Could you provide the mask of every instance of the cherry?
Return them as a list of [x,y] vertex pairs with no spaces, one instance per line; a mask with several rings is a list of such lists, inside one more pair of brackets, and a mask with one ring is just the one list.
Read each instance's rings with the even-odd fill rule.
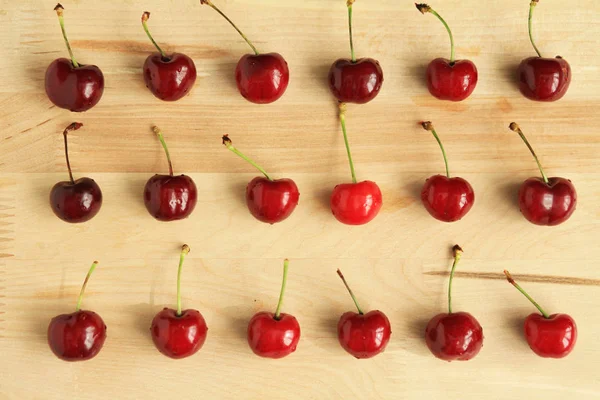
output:
[[426,344],[434,356],[443,360],[450,361],[458,360],[463,361],[469,360],[475,357],[479,352],[483,345],[483,330],[478,321],[470,314],[466,312],[452,312],[451,293],[454,272],[463,252],[460,246],[456,245],[453,248],[454,258],[454,262],[450,273],[448,295],[448,313],[441,313],[433,317],[427,325],[425,334]]
[[206,340],[208,328],[204,318],[198,310],[192,309],[182,310],[181,293],[181,276],[182,268],[185,257],[190,251],[189,245],[185,244],[182,247],[178,269],[177,282],[177,309],[165,308],[156,314],[152,321],[150,329],[152,339],[157,349],[163,354],[171,358],[176,359],[188,357],[200,350]]
[[280,359],[294,352],[300,339],[301,330],[297,319],[292,315],[280,312],[282,305],[287,279],[289,264],[289,259],[284,259],[283,279],[279,299],[275,313],[264,311],[256,313],[249,321],[247,332],[247,337],[249,346],[256,355],[267,358]]
[[340,317],[337,328],[339,344],[349,353],[358,359],[371,358],[384,351],[389,341],[391,333],[391,328],[390,323],[386,315],[382,312],[378,310],[371,311],[364,314],[359,305],[355,296],[346,281],[341,271],[338,268],[337,273],[342,280],[348,291],[359,313],[351,312],[346,312]]
[[542,309],[540,305],[531,298],[520,285],[516,283],[508,271],[504,270],[507,280],[518,290],[538,309],[541,314],[532,313],[525,319],[524,326],[524,331],[527,342],[534,353],[541,357],[548,358],[561,358],[565,357],[572,351],[575,346],[577,338],[577,327],[573,318],[567,314],[555,314],[549,315]]
[[374,99],[378,94],[381,88],[383,81],[383,71],[378,61],[371,58],[356,58],[354,50],[352,30],[352,6],[355,0],[347,0],[349,30],[349,34],[351,54],[351,59],[345,58],[341,58],[335,61],[330,68],[328,76],[329,88],[336,99],[341,102],[346,102],[362,104],[366,103]]
[[69,160],[67,132],[80,129],[84,124],[73,122],[63,132],[66,162],[70,180],[56,183],[52,188],[50,194],[50,205],[55,215],[64,221],[71,223],[79,223],[87,221],[94,217],[99,211],[102,204],[102,193],[97,183],[92,179],[86,177],[74,180]]
[[147,22],[150,16],[150,12],[144,12],[141,19],[143,27],[147,35],[158,51],[148,56],[144,63],[143,70],[143,74],[146,85],[155,96],[160,99],[166,101],[176,101],[188,94],[193,87],[197,76],[195,64],[191,58],[184,54],[180,53],[175,53],[168,55],[162,50],[154,40],[149,31],[147,26]]
[[79,64],[75,59],[67,37],[64,25],[63,7],[59,2],[54,9],[57,13],[64,40],[70,56],[70,60],[65,58],[59,58],[55,60],[48,66],[45,76],[45,90],[48,97],[56,106],[75,112],[81,112],[89,110],[98,103],[102,96],[104,88],[104,78],[101,70],[96,65],[87,65]]
[[149,213],[155,218],[160,221],[170,221],[183,219],[188,217],[195,208],[197,199],[197,189],[195,183],[189,176],[185,175],[173,176],[173,168],[169,152],[161,131],[158,127],[154,126],[153,131],[158,137],[163,147],[168,161],[169,169],[169,175],[161,175],[157,174],[148,180],[144,189],[144,199],[145,205]]
[[270,53],[260,54],[256,48],[235,24],[218,8],[209,0],[200,0],[201,4],[207,4],[216,11],[231,24],[231,25],[241,36],[252,49],[255,54],[247,54],[241,57],[236,67],[235,73],[235,77],[238,89],[241,95],[250,102],[260,104],[266,104],[271,103],[279,99],[286,91],[289,81],[289,71],[287,61],[278,53]]
[[299,191],[294,181],[286,178],[274,180],[267,174],[265,170],[234,147],[231,140],[227,135],[223,135],[222,140],[223,144],[232,152],[248,162],[259,170],[265,177],[256,177],[251,180],[247,186],[246,191],[246,203],[251,214],[260,221],[272,224],[283,221],[290,216],[298,204],[299,198]]
[[330,204],[332,212],[336,219],[344,224],[353,225],[361,225],[369,222],[376,217],[380,210],[382,205],[382,194],[379,188],[375,182],[369,181],[357,182],[346,130],[345,120],[346,104],[340,102],[340,120],[351,171],[352,179],[353,183],[340,184],[335,187],[331,195]]
[[569,219],[575,210],[577,202],[577,194],[574,186],[569,179],[557,177],[548,178],[543,171],[540,161],[518,125],[513,122],[509,125],[510,129],[518,134],[528,147],[536,162],[543,178],[532,177],[523,182],[519,191],[519,204],[521,212],[526,219],[534,224],[552,226],[560,224]]
[[421,123],[424,129],[432,132],[442,151],[446,169],[446,176],[440,175],[435,175],[426,180],[421,192],[421,199],[428,212],[436,219],[446,222],[453,222],[461,219],[467,214],[474,204],[474,191],[470,184],[462,178],[458,177],[451,178],[449,172],[446,154],[443,146],[431,122],[427,121]]
[[75,312],[68,314],[62,314],[55,317],[50,321],[47,332],[48,345],[54,354],[59,358],[65,361],[83,361],[88,360],[96,356],[102,348],[106,338],[106,332],[107,328],[101,317],[93,311],[81,310],[81,304],[84,292],[90,277],[99,262],[94,261],[87,274],[81,289],[78,299]]
[[443,18],[427,4],[419,3],[415,3],[416,8],[423,14],[427,13],[431,13],[441,21],[449,34],[451,46],[451,55],[449,60],[445,58],[437,58],[429,63],[426,73],[428,89],[433,96],[441,100],[458,101],[464,100],[471,95],[475,88],[478,80],[478,72],[474,63],[469,60],[455,60],[455,48],[453,36],[449,27]]
[[549,102],[558,100],[562,98],[568,90],[571,79],[571,69],[569,63],[560,56],[553,58],[546,58],[542,57],[540,52],[534,42],[532,32],[532,17],[534,9],[539,0],[532,0],[530,4],[528,23],[529,37],[532,45],[537,54],[537,57],[530,57],[523,59],[519,65],[518,70],[519,88],[522,94],[527,98],[537,101],[545,101]]

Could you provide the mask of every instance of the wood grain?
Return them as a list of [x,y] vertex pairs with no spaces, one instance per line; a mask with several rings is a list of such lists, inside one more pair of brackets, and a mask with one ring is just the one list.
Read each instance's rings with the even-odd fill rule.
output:
[[[535,15],[535,36],[544,55],[562,55],[572,64],[573,80],[567,96],[555,104],[537,104],[522,98],[515,85],[514,72],[519,60],[534,53],[527,39],[527,0],[492,2],[447,0],[434,5],[454,30],[458,56],[474,60],[480,73],[479,85],[469,100],[458,104],[436,101],[427,92],[422,74],[429,59],[449,53],[446,31],[433,17],[419,14],[411,2],[390,0],[356,1],[354,26],[357,55],[378,58],[386,75],[381,94],[370,104],[348,107],[348,128],[359,179],[374,179],[383,189],[384,207],[380,215],[367,227],[343,227],[331,217],[327,200],[333,186],[350,178],[334,103],[324,80],[332,60],[348,56],[345,0],[217,0],[220,7],[250,36],[261,51],[279,51],[289,62],[292,78],[286,95],[273,105],[257,106],[242,100],[235,87],[232,69],[248,47],[217,14],[197,1],[72,0],[64,2],[67,30],[79,62],[100,65],[106,77],[106,91],[98,107],[79,115],[54,107],[43,93],[44,68],[55,58],[66,55],[51,1],[0,1],[0,261],[0,399],[280,398],[291,399],[462,399],[467,398],[600,399],[598,332],[600,199],[600,98],[598,2],[588,0],[572,3],[541,0]],[[445,309],[450,247],[457,242],[466,250],[454,284],[456,307],[473,313],[483,325],[486,338],[481,354],[469,363],[443,363],[430,355],[422,338],[427,319]],[[540,155],[548,174],[571,178],[578,190],[579,208],[568,222],[552,229],[532,226],[520,216],[515,197],[520,182],[538,171],[520,139],[506,127],[517,120]],[[99,356],[89,363],[59,363],[46,346],[46,329],[50,317],[73,309],[81,283],[92,258],[101,262],[88,288],[84,306],[101,314],[108,326],[108,341]],[[200,309],[207,321],[210,335],[202,351],[188,360],[172,361],[156,352],[147,334],[151,318],[160,308],[174,304],[178,249],[184,241],[193,248],[183,271],[184,306]],[[274,175],[294,178],[301,190],[301,204],[287,222],[270,227],[252,220],[243,203],[243,190],[255,172],[220,145],[224,133]],[[194,215],[184,222],[161,224],[149,218],[141,200],[142,187],[151,174],[167,170],[161,147],[149,128],[153,123],[163,128],[177,171],[191,174],[202,194]],[[297,352],[285,360],[271,361],[255,358],[245,343],[245,325],[254,312],[276,306],[283,257],[292,258],[285,309],[299,318],[303,334]],[[521,322],[534,308],[501,278],[506,267],[549,312],[569,312],[577,321],[581,333],[575,351],[563,361],[536,358],[522,339]],[[142,11],[152,11],[150,28],[165,50],[185,52],[195,60],[199,76],[194,92],[174,105],[158,101],[147,91],[141,78],[141,64],[152,48],[139,24]],[[447,149],[451,172],[469,180],[477,192],[477,204],[463,221],[444,225],[427,216],[417,196],[424,179],[444,168],[438,146],[416,122],[432,119]],[[375,359],[358,361],[344,353],[337,343],[335,326],[340,314],[353,306],[334,270],[341,267],[364,307],[384,310],[392,321],[393,335],[387,351]],[[53,216],[46,199],[53,183],[66,178],[61,132],[73,120],[84,122],[84,128],[71,134],[70,149],[75,176],[93,176],[106,196],[101,213],[90,223],[69,226]]]

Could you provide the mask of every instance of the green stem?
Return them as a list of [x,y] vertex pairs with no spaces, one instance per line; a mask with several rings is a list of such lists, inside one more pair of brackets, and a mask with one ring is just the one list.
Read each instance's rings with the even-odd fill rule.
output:
[[190,247],[186,244],[184,244],[181,251],[178,269],[177,280],[177,316],[181,316],[182,312],[181,289],[181,276],[183,263],[186,255],[190,252]]
[[272,180],[265,170],[257,164],[252,160],[239,151],[238,149],[233,146],[231,139],[229,139],[228,135],[224,135],[223,137],[222,135],[222,143],[231,151],[252,165],[260,171],[268,180],[272,181]]
[[543,179],[546,184],[549,184],[549,181],[535,152],[518,125],[514,122],[512,122],[509,126],[510,129],[515,132],[519,134],[519,135],[526,145],[530,151],[534,158],[537,164]]
[[453,248],[454,260],[450,274],[449,280],[448,297],[448,308],[450,315],[452,312],[452,285],[455,269],[458,263],[459,262],[463,252],[462,248],[458,245],[455,245]]
[[257,49],[236,25],[217,7],[209,0],[200,0],[200,3],[208,5],[216,11],[224,18],[230,23],[230,24],[240,35],[247,43],[252,49],[256,55],[260,55]]
[[348,0],[347,2],[348,14],[349,36],[351,55],[351,59],[354,64],[356,61],[356,59],[353,42],[352,23],[352,9],[353,11],[352,5],[354,2],[354,0]]
[[171,162],[170,154],[168,148],[161,131],[158,127],[154,126],[152,129],[157,136],[165,152],[167,159],[169,167],[169,172],[170,176],[173,176],[174,172],[173,171],[172,160]]
[[526,297],[540,312],[544,317],[544,318],[549,319],[550,317],[533,298],[529,296],[527,292],[518,284],[516,283],[509,272],[510,271],[504,270],[504,274],[505,274],[508,281],[510,283]]
[[528,20],[528,28],[529,36],[531,43],[539,57],[542,57],[541,54],[534,41],[532,33],[532,22],[533,12],[536,5],[539,0],[532,0],[530,4]]
[[91,275],[94,271],[98,263],[97,261],[94,261],[91,266],[88,272],[84,281],[81,289],[80,292],[76,306],[76,311],[80,311],[84,292],[86,288],[88,282]]
[[346,104],[342,102],[339,105],[340,112],[339,117],[342,129],[345,144],[351,172],[352,178],[353,183],[357,183],[357,181],[354,166],[347,136],[346,125],[345,115],[346,111]]
[[283,303],[283,299],[286,286],[288,272],[289,264],[289,260],[285,258],[284,263],[283,276],[280,294],[274,317],[276,321],[280,319],[280,311]]
[[70,164],[69,156],[68,151],[68,142],[67,135],[68,137],[68,132],[73,130],[77,130],[83,126],[83,124],[81,123],[75,122],[67,126],[63,132],[66,162],[68,170],[70,181],[73,185],[75,183],[72,172]]
[[337,271],[338,276],[340,277],[348,291],[360,315],[364,315],[363,311],[362,310],[359,305],[357,300],[351,289],[347,283],[344,276],[339,268]]
[[63,7],[60,3],[55,6],[54,10],[56,11],[64,40],[70,56],[72,63],[75,68],[79,68],[79,65],[75,58],[69,42],[67,36],[64,24],[64,20],[63,13],[64,9]]
[[450,61],[451,65],[455,62],[455,48],[453,36],[451,31],[448,25],[444,19],[434,10],[428,5],[424,3],[415,3],[416,8],[423,14],[427,12],[431,13],[439,19],[442,23],[446,29],[449,35],[451,44],[451,54]]
[[168,58],[164,52],[159,46],[153,38],[149,31],[147,24],[147,22],[150,16],[149,12],[145,11],[142,16],[141,20],[142,22],[143,28],[147,35],[150,40],[159,52],[160,53],[162,58],[164,59],[168,59]]
[[431,122],[427,121],[422,123],[423,128],[428,131],[431,131],[434,137],[438,143],[443,155],[445,166],[446,171],[446,175],[449,179],[450,177],[448,163],[447,158],[444,147]]

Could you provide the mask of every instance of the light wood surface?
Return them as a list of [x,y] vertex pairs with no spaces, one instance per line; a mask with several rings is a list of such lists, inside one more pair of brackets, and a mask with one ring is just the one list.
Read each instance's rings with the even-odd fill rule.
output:
[[[214,0],[263,51],[279,51],[289,62],[292,77],[286,95],[273,105],[257,106],[243,100],[235,88],[232,69],[248,47],[217,13],[195,1],[136,1],[64,0],[67,30],[79,62],[99,65],[106,77],[106,91],[98,106],[81,115],[53,107],[43,91],[44,70],[54,58],[67,56],[51,0],[0,1],[0,389],[0,399],[221,399],[466,399],[600,399],[599,361],[600,237],[600,94],[598,1],[582,0],[570,3],[542,0],[536,10],[535,33],[543,55],[562,55],[572,64],[573,80],[567,96],[552,105],[526,101],[515,87],[514,72],[519,60],[534,53],[527,38],[527,0],[439,0],[432,4],[454,30],[458,57],[474,60],[481,76],[472,98],[458,104],[436,101],[424,87],[424,67],[433,57],[449,55],[448,34],[434,17],[420,15],[410,1],[358,0],[354,6],[356,54],[379,59],[386,75],[381,94],[369,104],[348,107],[348,128],[359,179],[374,179],[382,188],[385,203],[379,216],[366,227],[346,227],[331,217],[327,197],[335,184],[350,180],[335,104],[324,81],[331,62],[348,54],[345,0]],[[423,343],[425,321],[445,308],[451,246],[457,242],[466,250],[454,286],[455,309],[472,312],[484,327],[485,341],[480,355],[470,362],[448,364],[433,357]],[[548,174],[571,178],[579,193],[579,207],[567,224],[550,228],[532,226],[520,215],[515,197],[520,182],[539,172],[521,140],[506,127],[517,120],[538,152]],[[101,262],[88,287],[83,307],[97,311],[108,325],[108,340],[98,357],[86,363],[64,363],[53,357],[46,344],[46,326],[53,315],[73,310],[84,274],[93,258]],[[178,362],[156,352],[147,333],[152,316],[164,306],[174,306],[178,248],[185,242],[192,248],[183,272],[184,306],[201,310],[209,326],[208,342],[196,356]],[[162,149],[150,130],[151,123],[163,128],[177,171],[191,174],[202,193],[195,212],[187,221],[166,224],[154,221],[145,211],[140,193],[146,180],[155,172],[167,172]],[[243,204],[243,190],[256,171],[222,147],[219,137],[227,132],[238,147],[277,176],[294,178],[302,194],[297,211],[285,222],[271,227],[253,220]],[[297,351],[287,359],[272,361],[255,357],[245,343],[245,325],[255,311],[275,308],[284,256],[292,259],[284,310],[297,316],[303,331]],[[185,52],[195,60],[199,75],[194,92],[173,105],[158,101],[144,88],[140,67],[152,48],[140,25],[142,11],[152,11],[151,31],[166,50]],[[540,359],[529,350],[521,332],[522,319],[535,309],[502,278],[506,267],[549,312],[569,312],[578,322],[580,337],[574,352],[564,360]],[[371,360],[355,360],[339,347],[334,330],[338,317],[354,306],[334,271],[341,267],[364,307],[384,310],[392,322],[393,336],[386,352]],[[447,225],[427,215],[417,196],[426,177],[444,171],[440,151],[432,137],[416,124],[423,119],[432,120],[445,144],[452,173],[470,180],[476,192],[476,204],[465,220]],[[96,218],[83,225],[67,225],[52,215],[47,198],[53,183],[66,179],[61,130],[75,119],[86,126],[71,135],[70,149],[75,175],[94,177],[104,192],[104,206]]]

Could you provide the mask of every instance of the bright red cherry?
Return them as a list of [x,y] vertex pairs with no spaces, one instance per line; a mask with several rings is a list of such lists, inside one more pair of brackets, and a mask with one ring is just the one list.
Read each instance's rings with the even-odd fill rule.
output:
[[572,351],[575,346],[577,338],[577,327],[573,318],[567,314],[556,314],[548,315],[528,294],[520,285],[516,283],[508,271],[504,271],[508,281],[516,288],[539,310],[541,314],[532,313],[525,319],[524,326],[524,331],[527,342],[534,353],[541,357],[548,358],[562,358],[568,355]]
[[86,276],[78,298],[76,309],[75,313],[58,315],[51,320],[48,327],[47,334],[48,344],[53,353],[59,358],[65,361],[83,361],[88,360],[96,356],[102,348],[106,338],[106,326],[100,316],[92,311],[81,310],[81,304],[84,292],[90,277],[99,262],[94,261]]
[[558,100],[562,98],[568,90],[571,80],[571,69],[569,63],[560,56],[553,58],[546,58],[542,57],[540,52],[534,42],[532,32],[532,19],[533,11],[539,0],[531,0],[528,20],[529,38],[538,56],[523,59],[519,65],[518,69],[519,89],[524,96],[532,100],[549,102]]
[[74,122],[63,131],[66,162],[70,180],[56,183],[51,190],[50,195],[50,205],[55,215],[64,221],[71,223],[79,223],[87,221],[94,217],[100,210],[102,203],[102,193],[100,188],[94,180],[86,177],[74,180],[69,160],[68,149],[68,131],[77,130],[84,125],[80,123]]
[[339,343],[347,352],[358,359],[371,358],[384,351],[389,341],[391,334],[391,328],[390,323],[387,317],[383,312],[376,310],[365,313],[361,310],[356,298],[346,281],[341,271],[338,268],[337,272],[347,289],[359,312],[346,312],[340,317],[337,328]]
[[196,80],[197,74],[195,65],[192,59],[186,55],[181,53],[175,53],[168,55],[162,50],[154,40],[149,31],[147,26],[147,22],[150,16],[150,12],[144,12],[141,19],[143,27],[147,35],[158,51],[148,56],[144,63],[143,70],[143,74],[146,85],[151,92],[158,98],[165,101],[176,101],[188,94],[193,87]]
[[345,144],[347,151],[353,183],[340,184],[335,187],[331,195],[330,204],[332,212],[336,219],[344,224],[353,225],[361,225],[369,222],[376,217],[382,206],[382,194],[379,188],[375,182],[369,181],[357,182],[346,131],[345,119],[346,103],[340,103],[340,118]]
[[272,224],[282,221],[289,217],[297,206],[299,199],[299,191],[294,181],[286,178],[274,180],[267,174],[265,170],[234,147],[231,140],[226,134],[222,138],[222,143],[231,151],[258,169],[265,177],[256,177],[249,182],[246,189],[246,203],[251,214],[260,221]]
[[102,96],[104,88],[104,78],[101,70],[96,65],[83,65],[78,63],[75,59],[65,31],[63,13],[64,9],[59,2],[54,9],[58,16],[63,36],[71,59],[60,58],[53,61],[46,70],[45,79],[45,88],[48,98],[57,106],[75,112],[80,112],[87,111],[98,103]]
[[183,219],[188,217],[195,208],[197,199],[197,189],[195,183],[189,176],[185,175],[174,176],[172,163],[167,146],[160,129],[156,126],[152,129],[157,135],[165,151],[169,167],[169,175],[161,175],[157,174],[148,180],[144,189],[144,199],[145,205],[149,213],[155,218],[160,221],[170,221]]
[[459,177],[450,178],[446,154],[443,146],[431,122],[427,121],[421,123],[424,129],[431,132],[441,148],[446,168],[446,175],[435,175],[426,180],[421,192],[421,199],[428,212],[436,219],[446,222],[452,222],[462,219],[469,211],[472,207],[475,199],[473,189],[467,181]]
[[384,79],[382,68],[377,60],[370,58],[363,58],[357,59],[354,51],[352,29],[352,6],[355,0],[347,0],[349,31],[351,58],[340,58],[333,63],[329,71],[328,78],[329,88],[336,99],[341,102],[345,102],[363,104],[373,100],[379,93]]
[[297,320],[294,316],[280,312],[286,285],[289,264],[289,260],[285,259],[284,262],[283,278],[279,300],[275,313],[263,311],[256,313],[249,322],[247,332],[247,337],[249,346],[256,355],[267,358],[280,359],[294,352],[300,339],[300,326]]
[[575,210],[577,202],[577,194],[574,186],[569,179],[557,177],[548,178],[545,174],[537,156],[518,125],[514,122],[510,124],[509,128],[518,134],[525,143],[536,161],[541,174],[542,178],[530,178],[523,182],[519,191],[519,204],[521,212],[527,220],[537,225],[543,225],[552,226],[560,224],[569,219]]
[[177,279],[177,310],[168,308],[165,308],[154,317],[150,328],[152,339],[157,349],[163,354],[171,358],[178,359],[188,357],[196,353],[203,345],[206,339],[208,329],[205,320],[198,310],[192,309],[182,310],[181,297],[181,276],[182,268],[185,256],[189,253],[190,249],[188,245],[183,245],[180,256]]
[[453,246],[454,261],[450,275],[448,293],[448,313],[441,313],[432,318],[427,325],[425,335],[426,343],[433,355],[443,360],[450,361],[458,360],[463,361],[469,360],[475,357],[479,352],[483,345],[483,329],[477,320],[470,314],[466,312],[452,313],[451,292],[454,272],[463,252],[459,245]]
[[278,53],[269,53],[261,54],[251,42],[233,22],[218,8],[209,0],[200,0],[201,4],[205,4],[211,7],[227,20],[253,50],[254,54],[247,54],[241,57],[236,67],[235,73],[235,77],[238,89],[241,95],[250,102],[258,104],[266,104],[271,103],[279,99],[286,91],[289,81],[289,72],[288,65],[284,58]]
[[478,72],[474,63],[469,60],[455,60],[455,47],[452,33],[449,27],[443,18],[427,4],[419,3],[415,3],[418,10],[423,14],[430,13],[437,17],[443,24],[449,34],[451,45],[451,54],[450,59],[441,58],[437,58],[429,63],[426,73],[428,89],[433,96],[441,100],[458,101],[464,100],[471,95],[475,88],[478,80]]

